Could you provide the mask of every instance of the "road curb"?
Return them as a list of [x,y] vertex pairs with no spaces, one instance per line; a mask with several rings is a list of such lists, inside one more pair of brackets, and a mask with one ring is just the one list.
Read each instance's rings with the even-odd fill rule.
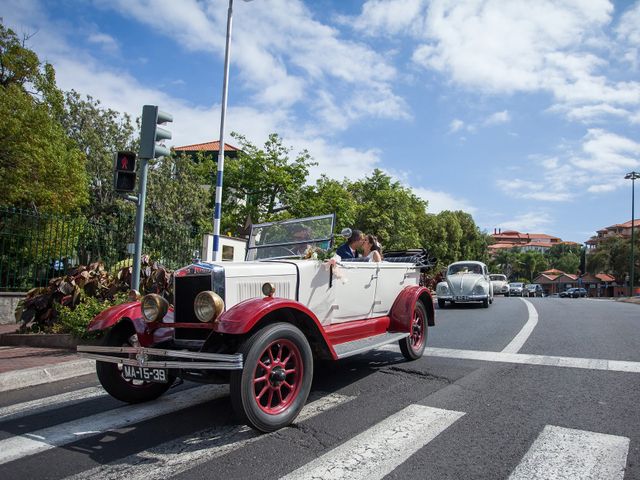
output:
[[37,385],[63,380],[79,376],[95,373],[95,361],[88,359],[80,359],[61,363],[12,371],[0,374],[0,392],[15,390]]

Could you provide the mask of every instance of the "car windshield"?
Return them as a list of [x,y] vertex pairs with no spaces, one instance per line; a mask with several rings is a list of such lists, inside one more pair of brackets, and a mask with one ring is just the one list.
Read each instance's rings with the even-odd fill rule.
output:
[[490,275],[490,280],[495,281],[505,281],[507,280],[505,275],[493,274],[494,275]]
[[321,216],[252,225],[246,256],[246,261],[282,258],[302,258],[316,248],[326,250],[331,248],[333,228],[335,220],[334,214]]
[[509,286],[515,288],[523,288],[523,283],[519,283],[515,282],[517,283],[510,283]]
[[448,271],[448,275],[460,274],[469,273],[478,274],[482,274],[482,268],[479,264],[471,263],[462,263],[458,264],[450,265]]

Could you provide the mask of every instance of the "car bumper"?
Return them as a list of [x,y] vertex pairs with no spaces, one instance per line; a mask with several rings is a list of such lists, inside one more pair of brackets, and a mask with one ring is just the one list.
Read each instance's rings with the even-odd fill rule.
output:
[[480,302],[488,299],[490,297],[485,294],[483,295],[439,295],[438,298],[447,301],[452,301],[457,303]]
[[[146,367],[191,370],[239,370],[243,368],[243,361],[242,354],[220,354],[139,347],[82,346],[77,347],[78,356],[98,361],[123,365]],[[176,362],[173,358],[181,359]],[[154,360],[147,360],[151,356]]]

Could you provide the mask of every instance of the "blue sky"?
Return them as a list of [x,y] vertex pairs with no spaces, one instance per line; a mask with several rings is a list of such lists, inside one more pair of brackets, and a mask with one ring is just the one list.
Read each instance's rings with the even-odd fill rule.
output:
[[[459,208],[472,214],[480,228],[490,232],[498,228],[550,234],[583,243],[600,228],[631,219],[631,182],[623,179],[625,173],[640,168],[640,1],[568,0],[306,0],[235,0],[227,129],[242,133],[259,146],[275,131],[296,151],[307,148],[319,165],[312,170],[311,180],[323,173],[335,178],[359,179],[379,167],[429,202],[428,212]],[[225,31],[228,0],[59,0],[4,0],[1,16],[19,35],[32,35],[27,45],[56,68],[59,87],[93,96],[108,107],[139,117],[143,104],[156,104],[174,115],[172,146],[198,143],[218,139]]]

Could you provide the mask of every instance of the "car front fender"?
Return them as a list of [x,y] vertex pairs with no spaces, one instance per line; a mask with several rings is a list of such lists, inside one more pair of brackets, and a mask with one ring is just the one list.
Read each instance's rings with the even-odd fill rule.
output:
[[[149,329],[146,323],[142,317],[141,303],[137,301],[112,306],[106,309],[94,317],[87,327],[87,331],[93,332],[104,331],[123,321],[130,321],[134,328],[138,336],[138,340],[142,346],[151,346],[171,339],[173,335],[173,329],[169,328]],[[170,307],[164,321],[172,321],[174,308]]]

